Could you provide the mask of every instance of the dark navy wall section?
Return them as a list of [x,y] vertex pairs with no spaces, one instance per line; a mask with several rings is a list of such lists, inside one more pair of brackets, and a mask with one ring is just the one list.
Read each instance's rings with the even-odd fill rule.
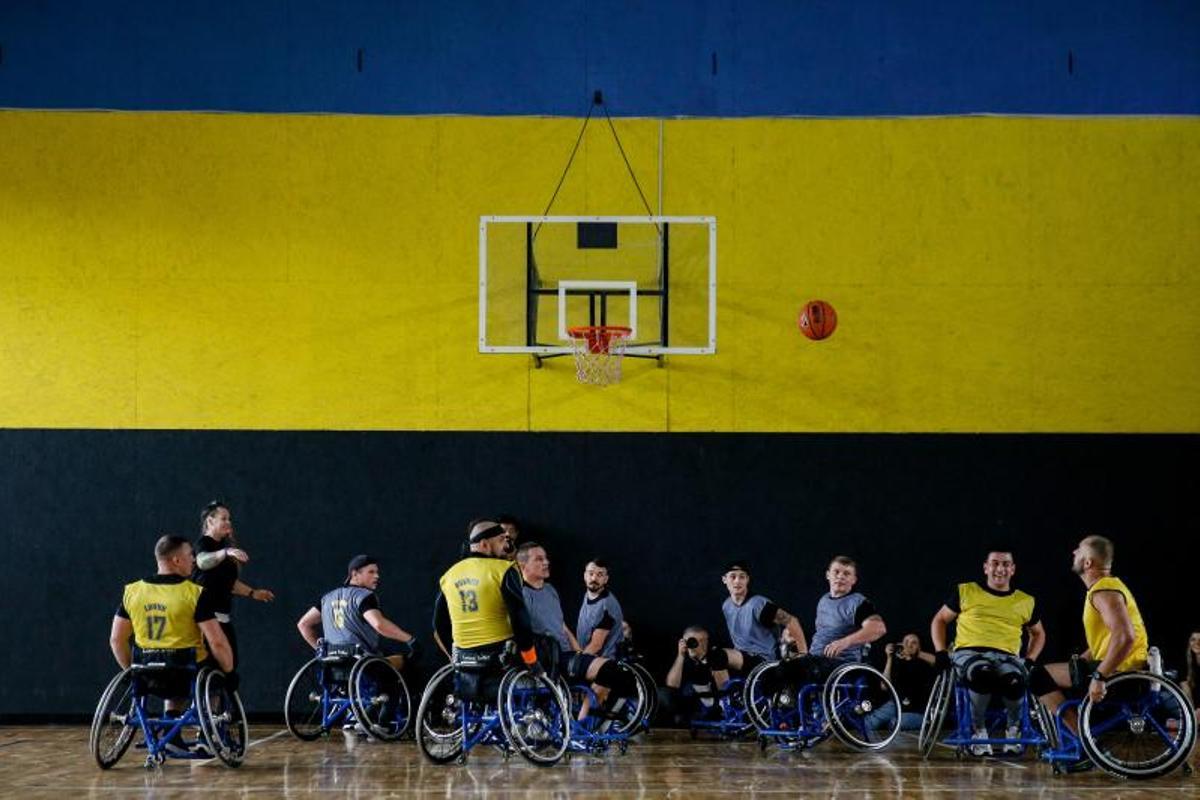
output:
[[1168,661],[1178,663],[1195,618],[1193,559],[1183,557],[1197,542],[1200,436],[570,434],[84,431],[4,430],[0,432],[0,504],[6,511],[0,545],[0,584],[3,588],[0,718],[32,714],[88,714],[114,667],[106,639],[123,584],[153,570],[152,544],[162,531],[196,534],[199,507],[220,496],[232,505],[241,542],[252,558],[242,575],[250,585],[275,589],[273,606],[241,600],[235,607],[248,705],[254,712],[279,712],[288,679],[306,655],[293,623],[322,593],[337,584],[351,555],[367,551],[381,557],[383,610],[428,643],[435,579],[456,557],[469,517],[506,510],[526,519],[526,535],[546,543],[572,626],[582,591],[582,570],[587,557],[600,554],[612,563],[612,585],[657,673],[663,673],[683,625],[704,622],[722,637],[720,566],[735,557],[752,561],[754,588],[795,611],[810,629],[828,558],[846,552],[861,560],[861,589],[873,598],[890,624],[889,642],[908,629],[922,632],[954,583],[979,577],[986,549],[998,540],[1016,549],[1019,585],[1036,595],[1050,637],[1048,653],[1060,658],[1081,644],[1082,583],[1069,571],[1071,549],[1084,532],[1106,532],[1118,542],[1117,573],[1129,582]]
[[659,2],[388,2],[301,0],[257,0],[253,2],[45,2],[0,2],[0,107],[406,114],[582,115],[594,88],[604,90],[614,114],[642,116],[911,115],[987,112],[1050,114],[1197,114],[1200,110],[1200,6],[1192,0],[984,0],[767,2],[763,0],[663,0]]

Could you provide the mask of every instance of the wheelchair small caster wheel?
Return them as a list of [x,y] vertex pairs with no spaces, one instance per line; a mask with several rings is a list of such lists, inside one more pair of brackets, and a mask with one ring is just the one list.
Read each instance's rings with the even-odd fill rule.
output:
[[1190,776],[1193,774],[1194,770],[1190,762],[1185,761],[1182,766],[1183,774]]
[[758,736],[758,742],[760,751],[765,752],[767,751],[769,745],[767,737],[763,736]]
[[625,755],[628,750],[628,741],[621,741],[618,745],[618,750],[621,755]]
[[1063,775],[1065,771],[1059,764],[1055,763],[1052,768],[1052,772],[1055,777],[1059,777]]

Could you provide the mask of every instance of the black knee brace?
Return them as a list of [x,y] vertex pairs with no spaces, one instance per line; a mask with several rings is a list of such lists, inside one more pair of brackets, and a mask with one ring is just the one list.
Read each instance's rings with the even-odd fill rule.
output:
[[626,697],[636,694],[635,678],[630,670],[623,667],[615,661],[609,660],[600,666],[594,682],[600,686],[606,687],[616,696]]
[[1018,700],[1023,697],[1026,691],[1026,681],[1023,673],[1015,670],[1001,673],[996,677],[997,686],[999,694],[1006,699],[1011,700]]
[[967,663],[963,670],[963,681],[967,688],[981,694],[992,694],[998,690],[998,675],[992,663],[983,658],[978,658]]
[[725,670],[729,668],[728,655],[724,648],[714,648],[708,652],[707,661],[708,665],[711,670]]

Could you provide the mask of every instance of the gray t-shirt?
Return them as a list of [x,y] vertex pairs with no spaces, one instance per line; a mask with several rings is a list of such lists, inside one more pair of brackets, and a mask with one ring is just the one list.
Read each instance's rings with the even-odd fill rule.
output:
[[534,634],[556,638],[564,654],[572,652],[572,647],[564,631],[564,617],[560,600],[556,590],[551,584],[545,582],[540,590],[524,582],[523,587],[524,599],[530,615]]
[[[827,645],[860,629],[864,620],[876,613],[873,606],[862,593],[853,592],[836,598],[826,593],[818,603],[813,637],[810,646],[810,651],[819,656]],[[855,645],[842,651],[838,658],[848,660],[863,660],[865,645]]]
[[327,643],[340,645],[355,644],[361,645],[367,652],[376,653],[379,649],[380,636],[364,617],[365,610],[378,609],[378,602],[373,590],[355,586],[343,586],[329,592],[321,598],[319,607],[322,619],[323,637]]
[[589,599],[586,594],[582,603],[575,632],[581,646],[586,647],[596,629],[605,629],[609,631],[599,655],[614,659],[619,644],[623,641],[623,612],[617,599],[606,589],[596,599]]
[[777,637],[774,629],[763,625],[760,619],[763,609],[771,600],[760,595],[755,595],[746,599],[740,606],[735,604],[731,597],[725,600],[722,607],[733,646],[741,652],[760,656],[769,660],[774,659]]

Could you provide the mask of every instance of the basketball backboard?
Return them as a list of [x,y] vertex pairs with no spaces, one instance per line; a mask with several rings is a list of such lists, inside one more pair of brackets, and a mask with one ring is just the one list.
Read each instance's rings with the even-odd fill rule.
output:
[[712,217],[658,216],[483,216],[479,226],[480,289],[479,302],[479,352],[484,353],[524,353],[543,356],[572,352],[566,329],[583,325],[621,325],[635,329],[626,354],[648,356],[716,353],[716,219]]

